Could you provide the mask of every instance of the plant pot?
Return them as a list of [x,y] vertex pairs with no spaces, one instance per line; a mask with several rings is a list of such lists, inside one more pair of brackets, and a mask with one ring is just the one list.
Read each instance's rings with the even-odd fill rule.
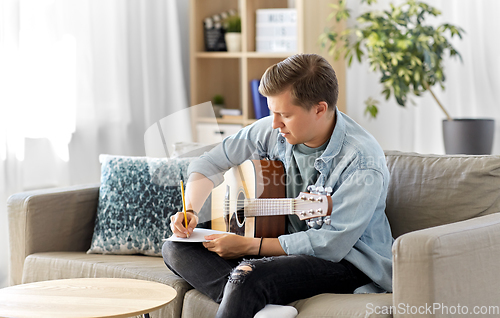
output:
[[223,116],[220,113],[221,109],[225,108],[223,104],[214,104],[213,107],[215,117],[219,118]]
[[228,52],[240,52],[241,50],[241,33],[229,32],[228,31],[225,35],[226,46]]
[[486,155],[491,154],[492,149],[495,125],[494,119],[465,119],[443,120],[443,133],[445,149],[446,154]]

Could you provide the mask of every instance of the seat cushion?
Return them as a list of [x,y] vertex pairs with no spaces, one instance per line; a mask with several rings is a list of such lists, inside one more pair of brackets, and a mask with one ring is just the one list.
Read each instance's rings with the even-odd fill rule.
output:
[[393,318],[391,307],[393,303],[392,298],[392,294],[388,293],[384,294],[321,294],[292,303],[298,310],[299,314],[296,318],[313,318],[326,317],[353,318],[357,317],[362,318]]
[[[299,312],[297,318],[315,318],[328,317],[351,318],[359,317],[362,318],[392,318],[391,308],[392,304],[392,294],[322,294],[309,298],[291,303]],[[198,291],[193,289],[186,293],[183,307],[182,318],[214,317],[218,309],[219,305],[203,294]]]
[[182,318],[195,318],[214,317],[218,309],[219,305],[207,296],[197,290],[193,289],[186,293],[184,301],[182,314]]
[[169,270],[164,263],[162,257],[154,257],[139,255],[111,255],[87,254],[84,252],[49,252],[45,253],[38,253],[30,255],[25,260],[23,272],[23,283],[37,282],[38,281],[59,279],[95,277],[126,278],[148,280],[166,284],[174,288],[177,293],[177,297],[166,306],[159,310],[151,313],[151,317],[163,317],[180,318],[184,295],[188,290],[192,288],[189,284]]
[[388,191],[386,213],[389,220],[394,238],[409,232],[431,227],[465,220],[484,215],[500,212],[500,156],[434,155],[429,155],[391,151],[386,151],[386,158],[391,177]]

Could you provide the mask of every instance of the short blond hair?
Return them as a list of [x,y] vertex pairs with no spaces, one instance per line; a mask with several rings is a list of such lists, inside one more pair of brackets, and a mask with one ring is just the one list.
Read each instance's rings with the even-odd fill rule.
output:
[[297,54],[269,67],[262,76],[259,88],[259,92],[266,97],[279,95],[290,88],[293,104],[306,108],[308,111],[313,106],[323,101],[327,103],[329,109],[334,110],[337,104],[339,91],[337,78],[334,70],[327,60],[316,54]]

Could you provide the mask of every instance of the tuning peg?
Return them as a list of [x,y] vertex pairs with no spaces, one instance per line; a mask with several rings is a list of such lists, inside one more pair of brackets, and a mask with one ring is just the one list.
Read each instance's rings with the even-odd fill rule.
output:
[[323,186],[318,186],[316,189],[317,193],[320,194],[326,194],[325,190]]
[[321,226],[323,224],[323,220],[320,218],[318,218],[318,220],[316,222],[317,225]]
[[307,190],[311,193],[317,192],[316,191],[316,186],[314,185],[309,185],[307,188]]
[[326,195],[331,196],[333,192],[332,186],[331,188],[330,186],[325,188]]
[[328,216],[324,218],[324,223],[328,225],[331,225],[331,220],[330,216]]
[[308,222],[308,226],[312,228],[315,226],[316,222],[312,220]]

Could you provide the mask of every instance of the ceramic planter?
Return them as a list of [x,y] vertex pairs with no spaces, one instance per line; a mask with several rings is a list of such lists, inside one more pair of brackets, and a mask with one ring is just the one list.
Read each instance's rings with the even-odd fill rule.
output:
[[495,125],[494,119],[483,118],[481,119],[465,119],[443,120],[443,133],[445,149],[446,154],[486,155],[491,153],[492,149]]
[[229,52],[240,52],[241,50],[241,33],[229,32],[228,31],[225,35],[225,40],[228,53]]

